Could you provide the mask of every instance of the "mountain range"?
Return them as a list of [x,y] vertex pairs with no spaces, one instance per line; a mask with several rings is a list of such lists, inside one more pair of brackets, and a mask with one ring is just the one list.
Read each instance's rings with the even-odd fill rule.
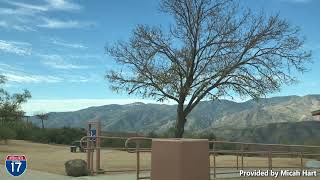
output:
[[[207,101],[201,101],[198,105],[187,118],[186,130],[193,131],[204,131],[216,129],[247,129],[253,127],[259,127],[275,123],[291,123],[318,120],[311,115],[311,111],[320,109],[320,95],[308,95],[306,96],[289,96],[268,98],[264,98],[256,100],[251,100],[244,102],[236,102],[227,100]],[[155,104],[133,103],[134,104],[120,105],[114,104],[88,108],[71,112],[49,112],[49,118],[45,123],[45,127],[49,128],[68,127],[86,128],[86,121],[99,120],[102,122],[102,127],[103,131],[118,132],[137,132],[144,133],[153,131],[158,132],[164,131],[174,126],[176,113],[176,105]],[[40,120],[33,116],[29,119],[35,124],[40,125]]]

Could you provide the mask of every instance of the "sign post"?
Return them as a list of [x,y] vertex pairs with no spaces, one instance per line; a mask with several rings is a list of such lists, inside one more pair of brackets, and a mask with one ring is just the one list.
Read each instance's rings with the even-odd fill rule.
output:
[[94,171],[93,162],[94,153],[94,149],[95,149],[96,161],[95,167],[96,171],[94,172],[98,173],[100,170],[100,145],[101,127],[101,122],[99,121],[89,121],[87,124],[87,136],[89,136],[89,138],[87,144],[87,162],[88,168],[91,175]]

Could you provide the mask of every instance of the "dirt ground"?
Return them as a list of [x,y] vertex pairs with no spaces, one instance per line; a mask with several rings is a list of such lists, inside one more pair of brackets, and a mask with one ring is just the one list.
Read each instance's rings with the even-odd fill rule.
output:
[[[64,164],[67,161],[73,159],[82,159],[86,160],[86,153],[71,153],[69,146],[61,145],[53,145],[34,143],[24,141],[14,140],[10,140],[7,145],[0,144],[0,157],[1,161],[0,164],[4,164],[5,159],[7,155],[12,154],[23,154],[27,156],[28,165],[28,169],[38,170],[40,171],[52,173],[65,175]],[[101,168],[110,170],[127,169],[135,169],[136,159],[135,154],[128,153],[124,151],[101,150]],[[150,154],[146,155],[141,155],[141,164],[142,168],[146,168],[150,163]]]
[[[64,167],[64,163],[68,160],[73,159],[86,159],[86,153],[71,153],[69,146],[61,145],[53,145],[33,143],[29,142],[16,140],[12,140],[6,145],[0,142],[0,164],[4,165],[5,161],[5,157],[10,154],[23,154],[27,156],[28,162],[28,169],[34,170],[61,175],[65,175]],[[107,170],[120,170],[130,169],[134,170],[136,166],[136,155],[128,153],[123,151],[107,150],[101,150],[101,168]],[[300,163],[300,159],[288,158],[273,158],[273,166],[294,166],[299,167]],[[217,166],[235,166],[236,161],[236,156],[218,156],[216,159]],[[267,166],[267,158],[248,157],[244,157],[244,165],[246,166],[254,164],[256,166]],[[151,157],[149,153],[144,153],[140,156],[141,158],[141,168],[150,168],[151,161]],[[295,178],[276,178],[279,179],[291,179],[289,180],[301,179],[301,177],[297,177]],[[305,178],[311,180],[320,179],[320,174],[318,174],[318,177],[312,178]],[[262,180],[267,179],[275,179],[273,178],[249,178],[252,179],[258,179]],[[212,164],[212,157],[211,162]]]

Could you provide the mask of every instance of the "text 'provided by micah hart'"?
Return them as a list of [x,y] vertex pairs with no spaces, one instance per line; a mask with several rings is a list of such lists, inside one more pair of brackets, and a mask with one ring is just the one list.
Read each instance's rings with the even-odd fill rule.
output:
[[273,170],[254,170],[250,171],[240,170],[239,174],[243,177],[276,177],[274,178],[281,177],[289,177],[298,176],[313,177],[317,176],[317,171],[303,170],[304,171],[294,170],[281,170],[277,171]]

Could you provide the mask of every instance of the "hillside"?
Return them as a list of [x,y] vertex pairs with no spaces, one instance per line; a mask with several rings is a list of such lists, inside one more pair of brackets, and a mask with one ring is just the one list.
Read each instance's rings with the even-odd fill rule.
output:
[[[251,100],[240,103],[226,100],[212,101],[205,101],[200,103],[188,117],[188,121],[185,129],[198,131],[207,130],[214,128],[226,128],[230,127],[245,128],[272,123],[285,122],[292,122],[311,121],[316,119],[311,116],[311,111],[320,108],[320,95],[310,95],[302,97],[294,96],[278,97],[263,99],[256,101]],[[109,105],[94,107],[72,112],[53,112],[49,113],[49,119],[45,123],[45,127],[74,127],[85,128],[86,122],[90,120],[101,120],[102,122],[104,131],[138,132],[163,131],[174,125],[176,108],[176,105],[166,105],[152,104],[134,103],[125,105]],[[31,117],[31,121],[39,125],[40,121],[35,117]]]
[[306,121],[302,122],[294,122],[274,123],[252,127],[245,128],[241,129],[231,128],[226,128],[222,129],[220,128],[216,128],[209,130],[215,133],[218,139],[233,141],[252,142],[262,143],[277,144],[295,144],[316,145],[320,145],[320,121]]

